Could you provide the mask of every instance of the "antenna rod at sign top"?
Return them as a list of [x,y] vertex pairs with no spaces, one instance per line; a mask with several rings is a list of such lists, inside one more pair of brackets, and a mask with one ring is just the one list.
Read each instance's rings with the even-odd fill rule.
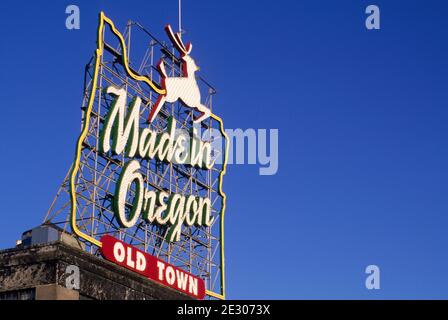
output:
[[178,22],[179,32],[180,36],[182,34],[181,21],[181,1],[183,0],[178,0],[178,16],[179,18]]

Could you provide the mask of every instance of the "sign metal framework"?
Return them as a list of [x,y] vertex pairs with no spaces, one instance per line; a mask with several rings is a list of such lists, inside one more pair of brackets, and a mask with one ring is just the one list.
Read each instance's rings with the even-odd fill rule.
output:
[[[203,79],[196,76],[197,84],[202,94],[203,104],[211,113],[198,124],[195,120],[202,115],[196,110],[188,107],[180,100],[160,105],[152,122],[146,121],[154,107],[167,92],[162,85],[166,77],[183,77],[185,70],[184,61],[176,56],[174,47],[158,40],[140,24],[132,21],[128,22],[124,34],[120,33],[111,20],[101,11],[97,36],[97,47],[93,58],[86,67],[82,113],[82,130],[77,142],[74,162],[48,211],[44,222],[59,225],[67,229],[68,225],[90,253],[100,256],[101,238],[110,235],[138,249],[204,280],[206,293],[209,298],[225,299],[224,246],[224,219],[226,196],[222,188],[223,177],[226,171],[227,154],[229,145],[222,119],[213,112],[213,97],[217,91]],[[213,157],[219,160],[210,168],[200,167],[151,159],[138,159],[145,189],[160,192],[207,198],[211,201],[211,225],[182,225],[179,241],[167,241],[167,231],[169,226],[152,223],[139,219],[135,225],[124,229],[117,219],[114,208],[114,197],[121,173],[130,159],[125,153],[117,154],[102,151],[100,144],[101,131],[114,102],[113,97],[105,92],[108,87],[125,89],[128,102],[137,95],[141,100],[139,123],[140,128],[146,127],[158,132],[166,132],[171,118],[175,119],[178,128],[192,133],[195,125],[204,134],[199,138],[215,146],[219,140],[221,147],[212,150]],[[133,183],[129,188],[125,204],[126,211],[131,212],[134,199],[138,191]],[[135,47],[131,45],[131,33],[135,37],[137,32],[147,46],[142,49],[142,40]],[[156,67],[162,60],[164,68],[164,74]],[[211,132],[220,132],[219,137]]]

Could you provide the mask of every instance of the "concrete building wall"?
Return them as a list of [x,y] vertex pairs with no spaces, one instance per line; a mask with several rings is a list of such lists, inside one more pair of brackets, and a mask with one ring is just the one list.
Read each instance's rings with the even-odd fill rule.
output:
[[[64,299],[72,300],[87,299],[112,300],[131,299],[137,300],[172,299],[190,299],[190,297],[172,289],[161,285],[119,266],[74,247],[61,242],[35,245],[25,248],[17,248],[0,251],[0,299],[49,299],[53,300]],[[76,269],[80,271],[77,279]]]

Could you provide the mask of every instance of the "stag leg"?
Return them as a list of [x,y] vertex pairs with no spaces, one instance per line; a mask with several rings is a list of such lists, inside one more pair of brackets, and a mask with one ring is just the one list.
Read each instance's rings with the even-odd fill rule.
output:
[[209,111],[211,110],[202,105],[201,106],[200,108],[197,108],[201,113],[197,118],[193,120],[195,124],[196,123],[199,123],[204,120],[210,117],[211,112]]
[[151,109],[150,113],[148,117],[148,123],[154,122],[153,121],[159,112],[161,108],[164,104],[166,99],[166,95],[159,95],[159,96],[156,102]]

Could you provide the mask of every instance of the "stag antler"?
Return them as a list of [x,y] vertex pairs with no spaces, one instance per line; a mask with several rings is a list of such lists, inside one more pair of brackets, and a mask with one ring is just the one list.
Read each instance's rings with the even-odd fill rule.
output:
[[174,44],[178,51],[182,53],[184,55],[189,55],[192,50],[192,45],[189,41],[186,46],[183,43],[181,39],[180,33],[174,33],[170,25],[169,24],[165,26],[165,30],[172,43]]

